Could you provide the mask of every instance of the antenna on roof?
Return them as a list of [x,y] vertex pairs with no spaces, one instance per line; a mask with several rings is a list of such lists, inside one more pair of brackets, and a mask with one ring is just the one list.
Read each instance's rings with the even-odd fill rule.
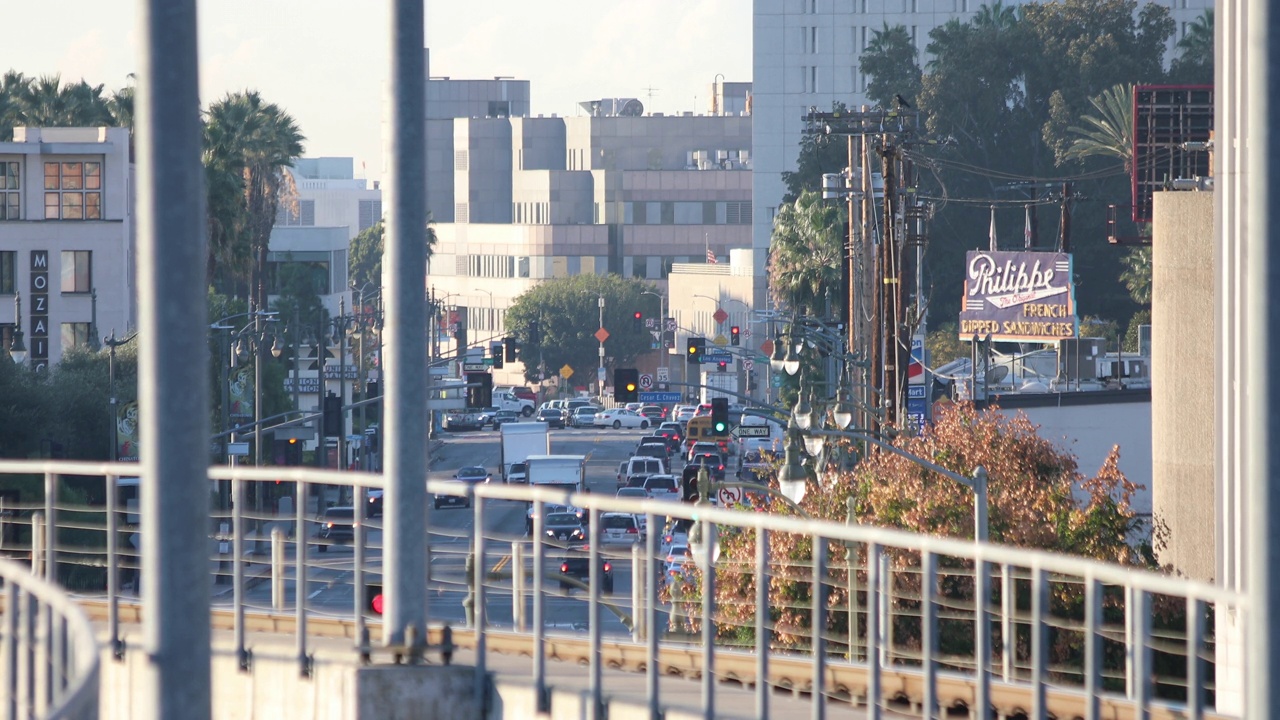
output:
[[645,87],[647,102],[650,107],[652,106],[652,98],[659,92],[659,88],[649,87]]

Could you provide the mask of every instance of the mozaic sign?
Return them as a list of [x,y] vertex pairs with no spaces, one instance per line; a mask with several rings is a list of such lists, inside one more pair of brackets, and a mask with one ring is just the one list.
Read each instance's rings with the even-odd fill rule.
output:
[[969,251],[966,258],[966,273],[959,324],[959,335],[963,339],[990,334],[993,340],[1016,341],[1051,341],[1077,337],[1078,323],[1072,278],[1072,255],[1063,253],[1012,251]]

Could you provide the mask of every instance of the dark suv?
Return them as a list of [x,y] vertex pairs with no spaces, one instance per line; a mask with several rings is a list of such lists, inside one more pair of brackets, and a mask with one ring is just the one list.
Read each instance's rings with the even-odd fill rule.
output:
[[[562,575],[578,580],[585,584],[589,584],[590,555],[586,549],[570,551],[562,558],[559,570]],[[601,557],[601,589],[603,593],[612,593],[614,588],[613,568],[610,560]],[[576,586],[562,579],[560,583],[560,589],[570,592]]]
[[328,507],[321,520],[321,528],[318,534],[319,541],[318,552],[326,552],[330,544],[346,544],[354,541],[354,508],[349,506]]

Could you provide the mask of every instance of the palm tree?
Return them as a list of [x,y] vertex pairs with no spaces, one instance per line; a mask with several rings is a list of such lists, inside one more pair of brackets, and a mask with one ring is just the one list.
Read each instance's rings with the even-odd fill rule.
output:
[[[212,196],[209,204],[211,216],[211,255],[237,259],[247,243],[249,266],[249,295],[260,308],[266,306],[265,268],[268,244],[281,196],[295,193],[291,178],[285,171],[303,152],[303,136],[293,118],[277,105],[265,102],[255,90],[229,94],[209,109],[206,136],[206,170],[212,190],[216,181],[218,187],[217,210],[225,214],[214,219],[215,202]],[[230,192],[237,184],[230,176],[239,176],[238,212],[229,212],[225,205],[231,202]],[[215,228],[220,247],[213,246]]]
[[1148,306],[1152,300],[1152,253],[1150,247],[1138,247],[1129,251],[1123,259],[1125,269],[1121,272],[1120,279],[1125,285],[1134,301],[1141,305]]
[[104,85],[91,86],[83,80],[74,84],[63,85],[59,74],[43,76],[28,82],[20,96],[22,121],[31,126],[44,127],[75,126],[92,127],[115,124],[108,107],[107,98],[103,97]]
[[972,22],[975,28],[999,31],[1013,28],[1017,22],[1017,12],[1014,6],[1006,6],[998,0],[990,6],[983,4],[975,15]]
[[843,254],[843,221],[839,205],[823,203],[819,194],[806,190],[794,203],[782,205],[774,222],[768,269],[771,291],[777,303],[787,305],[798,312],[814,315],[826,315],[830,313],[832,297],[840,294]]
[[23,99],[31,80],[19,72],[8,70],[0,78],[0,141],[8,141],[12,139],[12,129],[22,123]]
[[1188,25],[1186,35],[1176,44],[1181,54],[1171,63],[1170,76],[1179,82],[1194,84],[1211,84],[1214,79],[1214,9],[1209,7],[1197,18]]
[[1132,121],[1133,85],[1117,84],[1090,100],[1098,115],[1085,115],[1080,120],[1089,127],[1070,126],[1067,132],[1077,136],[1065,154],[1065,159],[1081,159],[1092,156],[1114,157],[1123,160],[1126,171],[1130,171],[1132,164]]

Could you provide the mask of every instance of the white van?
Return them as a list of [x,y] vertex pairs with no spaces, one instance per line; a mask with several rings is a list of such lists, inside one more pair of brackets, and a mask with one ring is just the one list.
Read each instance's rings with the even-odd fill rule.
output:
[[620,487],[642,482],[651,475],[665,474],[665,465],[661,459],[647,456],[637,456],[629,459],[626,463],[625,472],[619,480]]

